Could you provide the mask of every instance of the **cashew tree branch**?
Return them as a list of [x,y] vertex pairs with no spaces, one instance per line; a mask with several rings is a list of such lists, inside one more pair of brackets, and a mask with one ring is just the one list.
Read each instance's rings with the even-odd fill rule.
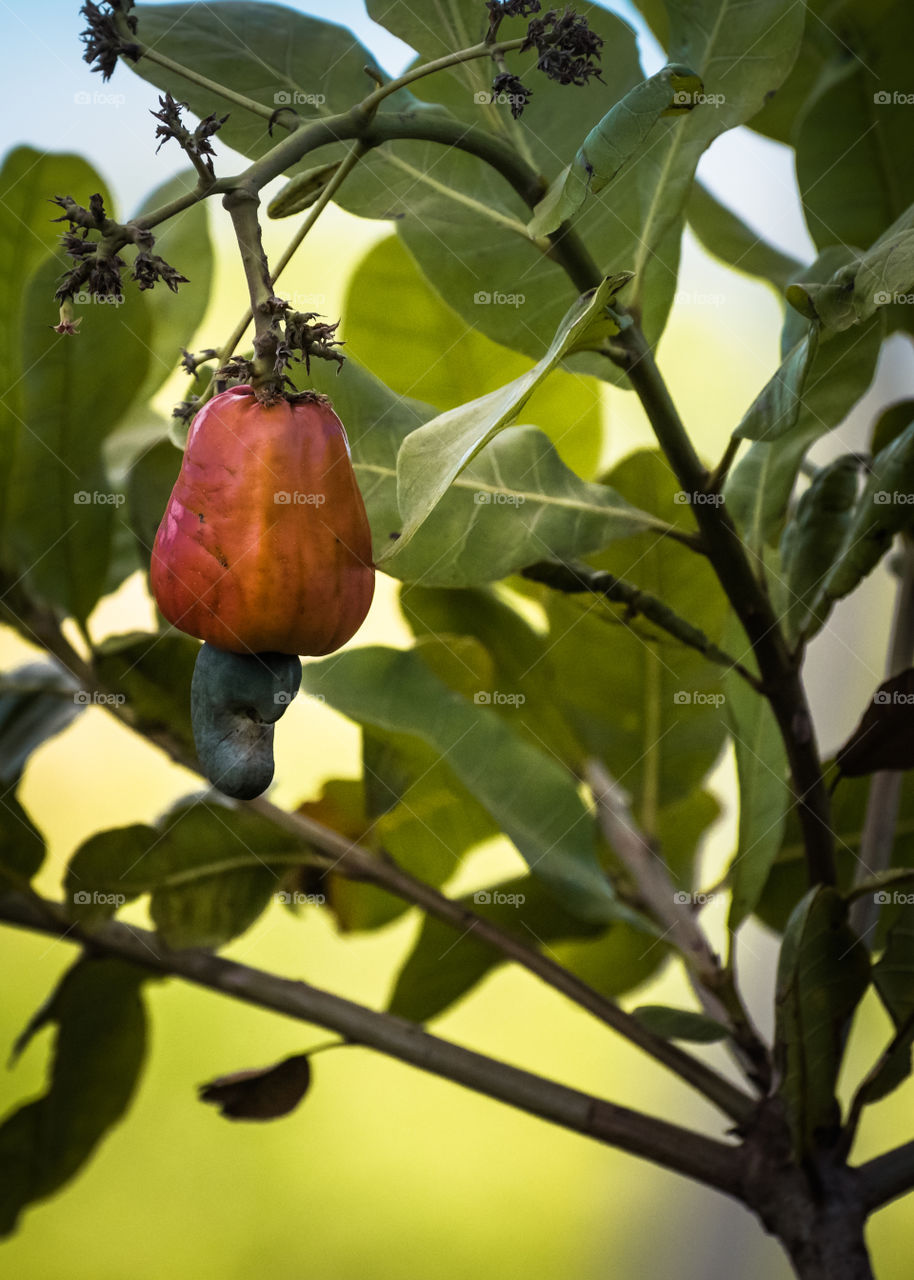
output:
[[118,922],[109,922],[89,933],[68,921],[57,905],[25,894],[0,893],[0,920],[57,937],[95,952],[123,959],[158,974],[174,976],[240,1001],[333,1031],[351,1043],[360,1044],[600,1142],[624,1150],[736,1197],[740,1193],[742,1164],[739,1148],[567,1087],[430,1034],[415,1024],[368,1008],[299,981],[289,980],[196,948],[170,952],[154,933]]

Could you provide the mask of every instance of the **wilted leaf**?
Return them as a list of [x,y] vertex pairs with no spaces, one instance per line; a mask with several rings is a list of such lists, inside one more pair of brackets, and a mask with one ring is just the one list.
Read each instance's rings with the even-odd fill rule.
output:
[[200,1100],[219,1107],[223,1117],[230,1119],[263,1121],[285,1116],[295,1109],[304,1097],[310,1085],[311,1075],[308,1054],[295,1055],[272,1067],[242,1071],[221,1077],[199,1087]]

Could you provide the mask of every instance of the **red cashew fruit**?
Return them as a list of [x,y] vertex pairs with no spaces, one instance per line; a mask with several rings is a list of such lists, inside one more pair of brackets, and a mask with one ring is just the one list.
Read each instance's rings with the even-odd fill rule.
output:
[[335,651],[359,629],[370,607],[374,586],[370,528],[354,473],[344,428],[325,397],[309,395],[265,405],[258,402],[250,386],[240,385],[213,397],[197,415],[190,430],[182,466],[155,539],[150,570],[151,589],[162,615],[177,628],[227,652],[320,655]]

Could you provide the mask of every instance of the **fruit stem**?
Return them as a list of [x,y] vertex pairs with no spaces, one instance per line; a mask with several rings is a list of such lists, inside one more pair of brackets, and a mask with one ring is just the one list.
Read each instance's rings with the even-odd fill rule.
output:
[[251,384],[258,400],[266,404],[277,399],[283,391],[283,374],[277,363],[279,343],[271,275],[262,240],[262,233],[258,215],[259,195],[249,187],[239,185],[224,197],[223,204],[232,219],[247,282],[255,328],[254,344],[254,361]]

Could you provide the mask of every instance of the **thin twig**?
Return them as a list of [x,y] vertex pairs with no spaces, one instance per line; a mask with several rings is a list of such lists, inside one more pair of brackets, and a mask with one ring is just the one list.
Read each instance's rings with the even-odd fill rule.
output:
[[696,650],[711,661],[739,674],[759,692],[759,680],[739,661],[712,643],[703,632],[681,617],[660,599],[607,572],[593,569],[584,564],[553,561],[543,561],[522,570],[522,576],[568,594],[588,592],[627,606],[626,620],[640,614],[685,645]]

